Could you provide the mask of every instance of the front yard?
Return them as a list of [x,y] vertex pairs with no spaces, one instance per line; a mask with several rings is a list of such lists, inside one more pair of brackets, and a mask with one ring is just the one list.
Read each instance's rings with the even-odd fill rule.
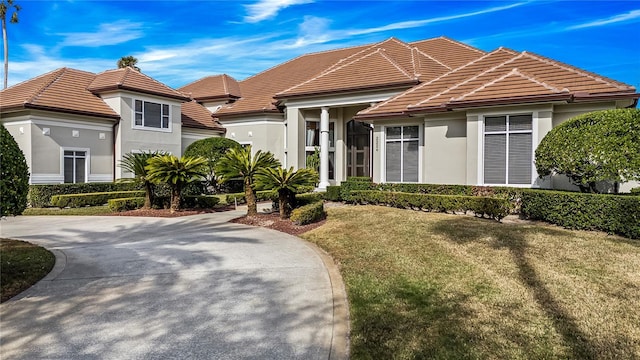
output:
[[340,267],[349,297],[351,322],[351,354],[353,359],[404,359],[427,358],[450,359],[628,359],[640,357],[640,242],[594,232],[570,231],[548,225],[500,223],[463,216],[419,212],[372,206],[351,206],[331,209],[326,224],[302,236],[329,251]]

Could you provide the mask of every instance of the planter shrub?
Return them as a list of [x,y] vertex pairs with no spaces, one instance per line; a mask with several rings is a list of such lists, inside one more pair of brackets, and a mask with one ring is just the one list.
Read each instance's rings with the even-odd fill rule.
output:
[[51,205],[61,208],[69,207],[74,208],[88,206],[97,206],[105,204],[111,199],[130,197],[135,197],[144,196],[145,192],[143,191],[119,191],[115,192],[103,192],[79,194],[61,195],[55,195],[51,197]]
[[323,201],[318,201],[313,203],[297,208],[293,210],[290,217],[291,221],[298,225],[304,225],[319,221],[326,217],[326,213],[324,210]]
[[505,199],[475,196],[449,195],[422,194],[383,191],[361,190],[351,192],[351,197],[354,202],[360,204],[382,204],[400,208],[404,208],[420,210],[455,213],[471,211],[477,216],[490,218],[499,221],[509,214],[512,206],[509,201]]
[[[278,197],[277,192],[270,190],[266,190],[262,191],[256,191],[256,201],[277,201]],[[241,193],[232,193],[226,195],[225,200],[229,205],[235,204],[236,199],[238,204],[242,204],[246,203],[245,193],[243,192]]]
[[603,194],[577,193],[543,190],[530,190],[522,192],[522,205],[521,214],[528,219],[541,220],[572,229],[599,230],[622,235],[634,239],[640,239],[640,197]]
[[182,200],[183,202],[183,206],[187,208],[191,208],[208,209],[214,208],[220,202],[219,198],[213,195],[202,195],[198,196],[184,196]]
[[341,201],[340,193],[341,191],[341,186],[327,186],[326,190],[325,199],[331,201]]
[[119,212],[138,209],[143,207],[145,200],[144,196],[142,197],[134,197],[126,198],[108,199],[108,205],[109,209],[114,212]]
[[108,183],[90,183],[68,184],[33,185],[29,186],[28,202],[31,207],[43,207],[52,206],[51,201],[51,197],[55,195],[90,193],[105,192],[122,191],[143,190],[142,184],[121,182],[110,182]]
[[324,201],[325,193],[321,192],[308,192],[310,193],[306,193],[296,194],[295,197],[296,207],[300,207],[306,205],[320,201]]

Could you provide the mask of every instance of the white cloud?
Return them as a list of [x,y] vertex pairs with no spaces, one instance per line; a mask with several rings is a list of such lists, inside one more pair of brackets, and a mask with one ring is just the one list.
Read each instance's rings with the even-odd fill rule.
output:
[[99,25],[98,29],[94,32],[59,33],[58,35],[64,36],[61,46],[73,46],[96,47],[111,45],[116,45],[140,38],[144,36],[142,29],[143,25],[140,23],[136,23],[125,20],[121,20],[111,23],[104,23]]
[[284,48],[289,48],[291,49],[305,47],[315,44],[320,44],[328,42],[334,39],[333,35],[337,33],[329,30],[330,21],[329,19],[311,16],[305,16],[303,21],[299,26],[298,36],[294,43],[284,45]]
[[615,15],[605,19],[600,19],[581,24],[576,25],[565,28],[568,30],[572,30],[586,28],[595,27],[617,23],[624,22],[631,20],[640,19],[640,9],[636,9],[622,14]]
[[502,6],[489,8],[472,12],[452,15],[432,18],[420,20],[406,21],[389,24],[384,26],[365,29],[357,29],[346,32],[350,36],[357,35],[361,35],[395,30],[420,27],[433,23],[454,20],[469,17],[490,13],[506,10],[527,4],[527,2],[521,2]]
[[293,5],[297,5],[310,3],[314,0],[261,0],[256,3],[244,6],[248,14],[244,18],[245,21],[251,23],[255,23],[275,17],[281,10]]

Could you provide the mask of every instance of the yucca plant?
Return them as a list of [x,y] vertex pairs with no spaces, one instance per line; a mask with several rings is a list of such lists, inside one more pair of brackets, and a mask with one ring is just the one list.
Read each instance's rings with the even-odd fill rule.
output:
[[180,209],[181,192],[184,186],[192,182],[197,181],[203,178],[205,170],[206,159],[199,157],[186,157],[178,158],[173,155],[159,155],[148,160],[148,164],[145,168],[147,171],[149,180],[155,183],[167,183],[171,188],[171,202],[170,209],[172,213]]
[[248,209],[247,216],[253,216],[257,215],[257,210],[254,180],[255,175],[261,170],[272,168],[280,167],[280,162],[269,152],[263,152],[259,150],[252,156],[251,146],[244,148],[233,148],[228,150],[222,158],[218,162],[215,170],[222,182],[237,179],[241,179],[244,184],[244,188]]
[[123,169],[133,174],[134,178],[122,178],[117,181],[122,182],[134,182],[143,184],[145,191],[145,201],[143,207],[145,209],[151,208],[153,203],[154,185],[148,178],[148,174],[146,168],[149,159],[164,154],[160,152],[156,151],[154,152],[128,153],[123,155],[123,158],[118,165]]
[[294,198],[300,187],[307,186],[314,186],[318,179],[318,173],[311,169],[305,168],[294,170],[293,166],[288,169],[280,167],[276,168],[268,168],[260,170],[255,177],[255,183],[258,188],[263,188],[277,190],[278,195],[280,218],[284,219],[288,218],[293,207]]

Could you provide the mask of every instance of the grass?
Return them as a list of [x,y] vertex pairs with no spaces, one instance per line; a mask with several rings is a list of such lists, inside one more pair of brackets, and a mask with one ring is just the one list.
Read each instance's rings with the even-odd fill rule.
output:
[[29,216],[48,215],[67,215],[80,216],[99,215],[103,215],[110,214],[113,212],[105,205],[101,206],[95,206],[76,208],[62,208],[62,209],[54,207],[46,208],[29,208],[24,211],[23,215]]
[[329,209],[327,224],[302,235],[328,251],[340,267],[350,302],[351,330],[351,357],[355,359],[627,359],[640,357],[640,242],[594,232],[570,231],[551,226],[530,224],[505,224],[464,216],[418,212],[372,205]]
[[55,258],[53,254],[44,248],[22,241],[0,238],[0,302],[3,302],[25,290],[38,281],[51,271],[55,263]]

